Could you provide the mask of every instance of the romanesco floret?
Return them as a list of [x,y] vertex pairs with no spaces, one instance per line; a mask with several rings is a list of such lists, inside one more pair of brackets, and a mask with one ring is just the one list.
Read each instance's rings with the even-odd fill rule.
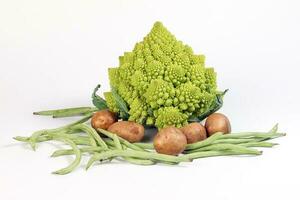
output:
[[[190,116],[196,116],[207,111],[217,93],[216,74],[212,68],[205,68],[205,56],[194,54],[192,48],[178,40],[163,26],[161,22],[156,22],[148,35],[140,42],[136,44],[132,52],[125,52],[124,55],[119,57],[119,67],[109,69],[109,77],[111,86],[114,88],[127,104],[129,109],[129,116],[128,120],[137,122],[143,124],[154,125],[159,128],[173,125],[177,127],[181,127],[187,123]],[[119,111],[110,93],[106,93],[105,97],[109,108],[113,111]]]
[[157,127],[162,128],[169,126],[174,126],[179,128],[187,124],[188,115],[181,112],[178,108],[174,107],[161,107],[163,108],[159,108],[155,113],[154,111],[154,117],[156,117],[156,121],[155,124]]
[[117,106],[115,101],[111,92],[104,92],[104,95],[106,102],[107,105],[112,112],[117,112],[115,113],[119,112],[119,110]]

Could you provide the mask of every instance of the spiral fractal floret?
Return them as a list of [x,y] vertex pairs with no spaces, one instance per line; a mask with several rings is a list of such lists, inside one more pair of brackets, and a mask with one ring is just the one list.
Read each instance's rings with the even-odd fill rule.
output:
[[[156,22],[148,35],[140,42],[136,44],[132,52],[127,52],[122,56],[119,57],[119,67],[109,69],[109,76],[110,84],[127,104],[128,108],[128,120],[137,122],[142,124],[153,125],[159,128],[170,126],[180,127],[184,125],[188,122],[189,117],[203,113],[209,108],[217,92],[216,75],[213,68],[207,68],[205,65],[205,57],[202,55],[195,55],[190,47],[177,40],[163,25],[161,22]],[[106,92],[105,97],[108,107],[115,112],[119,111],[111,92]]]

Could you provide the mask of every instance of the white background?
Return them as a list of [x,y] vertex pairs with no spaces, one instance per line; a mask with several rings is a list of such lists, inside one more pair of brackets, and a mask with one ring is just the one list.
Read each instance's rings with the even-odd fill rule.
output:
[[[299,84],[300,8],[299,1],[176,1],[143,1],[139,0],[123,1],[80,1],[0,0],[0,199],[6,200],[27,199],[146,199],[226,199],[230,200],[245,199],[299,199],[299,119]],[[84,169],[85,162],[71,174],[64,176],[53,175],[49,172],[65,166],[72,161],[72,157],[62,158],[50,158],[49,156],[59,145],[50,143],[40,144],[36,153],[28,147],[12,140],[14,135],[29,135],[35,130],[62,125],[74,119],[55,119],[33,116],[32,111],[56,108],[91,105],[90,94],[97,83],[103,84],[102,91],[108,90],[107,68],[118,65],[118,56],[125,51],[130,51],[136,42],[141,40],[149,31],[156,20],[160,20],[179,39],[190,45],[196,53],[202,53],[206,55],[208,66],[214,66],[218,74],[219,89],[230,88],[222,112],[227,114],[231,120],[233,131],[266,131],[279,121],[280,130],[288,133],[287,137],[276,140],[280,145],[272,149],[266,149],[261,157],[222,157],[203,159],[177,166],[137,166],[117,162],[94,166],[87,173]]]

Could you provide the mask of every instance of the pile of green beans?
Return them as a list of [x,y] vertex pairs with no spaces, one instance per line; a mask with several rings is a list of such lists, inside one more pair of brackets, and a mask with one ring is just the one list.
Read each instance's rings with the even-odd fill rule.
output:
[[20,136],[14,137],[15,140],[28,143],[30,144],[33,150],[36,150],[37,143],[53,140],[62,142],[70,147],[70,149],[60,149],[53,152],[51,156],[55,157],[67,155],[75,155],[74,161],[64,168],[63,168],[52,173],[62,175],[72,172],[80,164],[82,156],[91,156],[86,166],[86,170],[97,161],[110,161],[114,159],[121,159],[130,163],[140,165],[152,165],[158,163],[174,165],[184,162],[189,162],[195,159],[200,158],[216,156],[241,155],[261,155],[263,152],[252,147],[272,147],[278,144],[267,141],[285,135],[285,133],[278,133],[278,123],[269,132],[249,132],[225,134],[220,133],[216,133],[205,140],[187,145],[185,150],[181,155],[175,156],[161,154],[155,152],[154,147],[152,143],[132,143],[106,130],[100,129],[96,130],[86,123],[91,117],[96,108],[90,107],[81,107],[79,108],[72,108],[57,110],[35,112],[34,114],[58,117],[85,115],[82,119],[58,128],[41,130],[35,132],[29,137],[24,137]]

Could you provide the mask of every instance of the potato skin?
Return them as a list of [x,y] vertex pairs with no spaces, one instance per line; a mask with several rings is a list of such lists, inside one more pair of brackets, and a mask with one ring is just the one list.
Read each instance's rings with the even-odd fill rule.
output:
[[101,128],[106,130],[110,126],[117,121],[117,119],[116,115],[112,112],[108,110],[102,110],[94,113],[91,119],[91,124],[94,129]]
[[231,131],[231,126],[228,118],[224,115],[220,113],[213,113],[206,119],[205,126],[208,136],[210,136],[217,132],[222,132],[225,134],[230,133]]
[[205,139],[207,138],[207,135],[205,127],[202,124],[195,122],[184,126],[185,127],[180,128],[180,129],[184,135],[185,135],[187,139],[187,143],[189,144],[204,140]]
[[108,131],[109,131],[116,134],[120,137],[129,141],[130,142],[137,142],[141,141],[144,136],[144,133],[145,131],[143,126],[137,123],[128,121],[120,121],[111,125],[108,129]]
[[160,130],[156,135],[153,142],[155,150],[159,153],[170,155],[177,155],[184,151],[185,148],[187,144],[187,140],[185,136],[180,129],[173,127],[168,127]]

